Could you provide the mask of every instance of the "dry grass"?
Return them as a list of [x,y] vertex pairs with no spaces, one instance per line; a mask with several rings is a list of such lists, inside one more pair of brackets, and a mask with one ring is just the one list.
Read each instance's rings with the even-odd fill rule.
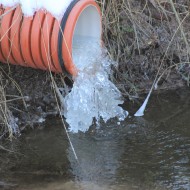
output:
[[7,104],[7,100],[5,88],[3,76],[2,72],[0,72],[0,127],[0,139],[5,135],[7,135],[8,133],[9,138],[12,138],[14,134],[18,134],[19,133],[19,129],[14,116],[13,117],[12,113],[9,108]]
[[166,84],[175,86],[176,78],[181,77],[187,81],[188,85],[190,81],[190,72],[189,59],[190,47],[189,49],[190,35],[189,31],[190,25],[190,2],[187,0],[120,0],[117,1],[113,0],[99,0],[98,2],[102,8],[103,18],[104,42],[114,60],[115,60],[119,63],[119,67],[115,69],[115,76],[113,79],[123,93],[131,99],[138,96],[138,94],[149,89],[155,78],[159,68],[158,78],[164,71],[164,80]]

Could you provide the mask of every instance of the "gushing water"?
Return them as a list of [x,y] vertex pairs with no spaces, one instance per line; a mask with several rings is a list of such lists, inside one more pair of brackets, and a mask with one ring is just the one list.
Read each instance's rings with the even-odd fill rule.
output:
[[73,55],[74,62],[78,70],[79,70],[78,75],[75,79],[73,87],[70,93],[65,96],[64,101],[64,115],[66,118],[66,120],[70,127],[70,131],[74,132],[83,131],[83,132],[87,131],[94,121],[98,124],[101,118],[106,122],[111,118],[117,117],[119,121],[123,120],[128,116],[128,112],[124,110],[118,105],[123,103],[122,97],[119,91],[115,85],[109,80],[109,76],[111,72],[110,67],[114,62],[109,59],[103,52],[104,51],[96,41],[95,39],[89,38],[82,39],[74,38],[73,45]]

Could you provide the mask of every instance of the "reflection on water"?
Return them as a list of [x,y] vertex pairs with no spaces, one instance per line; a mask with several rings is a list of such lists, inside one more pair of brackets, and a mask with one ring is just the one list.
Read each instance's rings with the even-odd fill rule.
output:
[[79,163],[77,163],[70,148],[64,131],[59,120],[49,119],[44,127],[30,131],[23,135],[12,143],[6,142],[1,143],[4,147],[14,152],[9,152],[4,150],[0,150],[0,189],[9,189],[30,190],[34,189],[45,190],[62,190],[60,189],[69,190],[103,190],[114,189],[112,190],[155,189],[190,189],[190,91],[180,91],[154,96],[147,109],[145,117],[141,118],[128,118],[118,126],[116,121],[111,121],[105,125],[104,124],[98,129],[92,129],[87,133],[71,134],[71,138],[79,158]]

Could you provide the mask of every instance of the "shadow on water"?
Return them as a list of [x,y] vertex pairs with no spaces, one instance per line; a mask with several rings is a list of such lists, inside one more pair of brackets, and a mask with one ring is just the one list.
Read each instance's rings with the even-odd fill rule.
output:
[[39,128],[28,132],[24,134],[18,139],[14,139],[12,143],[8,142],[4,142],[0,145],[9,150],[0,150],[0,189],[20,189],[59,190],[76,190],[82,189],[89,190],[113,189],[117,190],[138,189],[176,189],[190,189],[190,90],[181,90],[164,94],[156,95],[152,98],[146,113],[145,117],[137,118],[132,117],[127,119],[119,125],[113,120],[97,129],[92,129],[86,133],[70,134],[79,159],[79,165],[75,160],[60,121],[53,119],[48,119],[43,129]]

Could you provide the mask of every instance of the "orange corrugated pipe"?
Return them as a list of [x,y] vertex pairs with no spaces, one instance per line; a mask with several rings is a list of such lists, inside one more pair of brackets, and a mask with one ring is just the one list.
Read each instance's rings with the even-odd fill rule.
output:
[[[52,16],[49,12],[42,10],[36,12],[33,17],[27,17],[23,16],[20,6],[18,6],[1,18],[0,35],[0,60],[1,62],[19,65],[45,70],[49,70],[57,73],[66,72],[72,75],[77,75],[77,68],[76,68],[72,58],[72,43],[74,35],[83,36],[90,36],[98,38],[101,42],[101,15],[100,8],[94,0],[73,0],[67,9],[62,19],[59,20]],[[0,16],[12,8],[6,7],[0,6]]]

